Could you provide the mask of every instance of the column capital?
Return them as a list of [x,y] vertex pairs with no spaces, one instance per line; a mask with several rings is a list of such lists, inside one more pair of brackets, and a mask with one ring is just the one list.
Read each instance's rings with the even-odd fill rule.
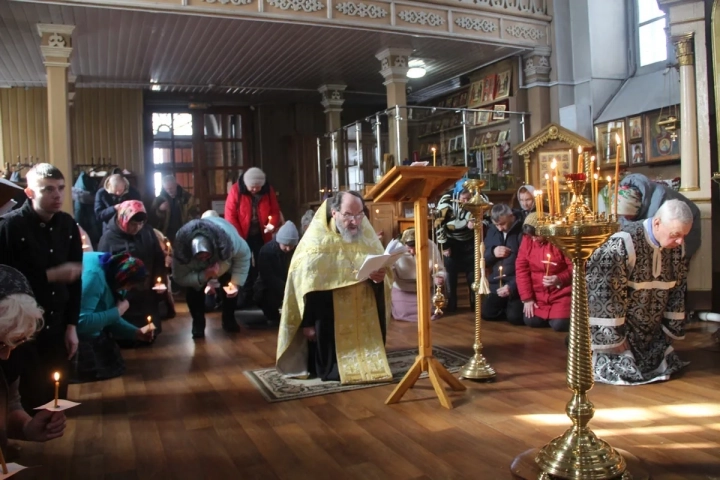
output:
[[409,67],[409,58],[414,50],[407,48],[395,48],[391,47],[383,50],[376,54],[376,58],[380,61],[381,65],[380,73],[385,79],[384,85],[394,82],[401,83],[407,83],[407,74]]
[[336,84],[325,84],[318,88],[318,90],[322,97],[321,103],[325,109],[323,113],[334,112],[342,112],[342,107],[344,103],[344,91],[347,87],[346,85]]
[[75,25],[47,24],[37,24],[36,27],[41,40],[40,50],[43,55],[45,66],[52,66],[69,67],[69,62],[72,51],[72,35]]
[[550,63],[550,56],[552,52],[551,48],[547,46],[534,47],[533,51],[527,53],[523,55],[524,65],[525,63],[524,71],[527,83],[545,82],[549,82],[550,78],[549,74],[551,70]]
[[677,59],[680,66],[690,66],[694,65],[694,34],[692,33],[685,34],[671,37],[674,45]]

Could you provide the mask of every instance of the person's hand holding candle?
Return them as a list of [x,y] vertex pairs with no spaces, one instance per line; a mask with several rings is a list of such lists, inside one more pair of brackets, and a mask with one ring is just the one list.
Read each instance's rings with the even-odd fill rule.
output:
[[272,218],[271,214],[268,218],[267,224],[265,228],[265,232],[263,233],[268,233],[274,231],[275,228],[273,224],[272,223]]
[[229,298],[233,298],[237,296],[239,291],[238,290],[236,286],[231,282],[229,282],[227,286],[223,288],[226,293],[228,299]]

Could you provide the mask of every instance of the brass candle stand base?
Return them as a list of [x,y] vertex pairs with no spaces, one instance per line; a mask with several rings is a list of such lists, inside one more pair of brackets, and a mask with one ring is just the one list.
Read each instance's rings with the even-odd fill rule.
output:
[[463,204],[463,208],[473,214],[474,224],[474,251],[475,265],[474,282],[472,286],[475,296],[475,328],[474,355],[460,371],[460,378],[472,380],[486,381],[495,379],[496,373],[482,354],[481,331],[481,299],[483,294],[489,293],[488,283],[485,277],[485,267],[482,219],[485,211],[492,207],[491,203],[486,201],[481,192],[486,182],[482,180],[473,179],[465,182],[464,187],[468,189],[472,195],[471,199]]
[[[609,478],[607,477],[584,477],[578,476],[560,477],[549,474],[541,469],[534,459],[540,454],[540,449],[534,448],[526,451],[516,457],[511,465],[511,472],[515,477],[530,480],[551,480],[554,478],[570,478],[574,479],[591,478]],[[650,480],[650,474],[639,459],[628,452],[623,450],[616,449],[614,450],[626,460],[627,467],[623,473],[613,478],[613,480]],[[575,470],[570,470],[570,472],[575,472]]]
[[[596,217],[586,206],[582,195],[586,182],[584,178],[568,178],[567,183],[574,195],[572,202],[562,217],[544,217],[538,221],[537,234],[546,238],[560,249],[573,262],[571,313],[567,368],[567,386],[573,393],[571,400],[567,403],[566,412],[573,425],[561,436],[554,439],[538,451],[526,452],[515,459],[512,472],[524,478],[543,479],[559,478],[564,479],[582,479],[603,480],[621,478],[638,478],[629,476],[626,459],[607,443],[597,438],[588,425],[594,414],[594,405],[589,401],[587,393],[594,386],[586,278],[586,262],[595,250],[603,244],[618,228],[617,223]],[[514,466],[528,463],[525,457],[533,454],[537,472],[523,474]]]

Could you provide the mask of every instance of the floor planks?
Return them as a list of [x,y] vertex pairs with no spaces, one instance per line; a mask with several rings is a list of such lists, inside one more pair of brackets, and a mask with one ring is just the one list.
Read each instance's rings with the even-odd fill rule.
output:
[[[124,377],[105,382],[70,386],[70,399],[84,403],[70,412],[66,436],[45,445],[22,443],[22,465],[40,465],[14,478],[107,480],[186,479],[388,479],[399,480],[510,479],[509,465],[515,456],[529,448],[541,446],[570,425],[563,408],[571,396],[565,385],[565,334],[488,322],[483,323],[484,354],[498,374],[496,383],[468,383],[468,392],[450,393],[456,408],[449,411],[440,407],[428,380],[421,380],[397,406],[383,405],[393,386],[386,386],[269,405],[246,379],[242,371],[273,365],[277,332],[270,330],[245,330],[233,338],[221,331],[218,318],[211,314],[206,339],[195,344],[190,338],[189,317],[184,313],[164,324],[164,331],[152,347],[125,351],[128,370]],[[596,385],[589,396],[598,410],[590,426],[615,447],[625,449],[643,459],[655,479],[720,479],[720,354],[707,348],[717,324],[691,323],[686,341],[676,343],[682,359],[691,361],[685,372],[669,382],[639,387]],[[467,312],[433,322],[433,343],[470,355],[473,332],[471,315]],[[388,349],[404,349],[416,345],[416,325],[396,322],[389,328]]]

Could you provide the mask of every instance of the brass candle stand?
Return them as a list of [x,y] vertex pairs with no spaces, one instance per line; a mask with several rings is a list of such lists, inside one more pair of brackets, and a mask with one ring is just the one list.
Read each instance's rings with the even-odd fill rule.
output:
[[492,204],[485,199],[481,192],[486,183],[484,180],[470,179],[462,185],[469,190],[472,195],[471,199],[463,204],[462,208],[468,211],[473,215],[474,223],[474,281],[472,288],[475,294],[475,322],[474,355],[461,370],[460,377],[465,379],[478,380],[491,380],[496,377],[496,373],[482,355],[481,330],[481,296],[491,293],[485,271],[484,247],[483,234],[483,225],[482,221],[485,211],[492,207]]
[[[588,393],[594,385],[586,279],[586,262],[594,251],[619,229],[614,216],[599,215],[591,211],[585,203],[583,193],[587,182],[584,174],[572,174],[566,176],[567,185],[574,196],[563,216],[544,216],[538,220],[537,234],[546,238],[560,249],[572,260],[573,266],[571,311],[566,382],[573,395],[566,407],[566,412],[573,425],[562,435],[552,440],[544,448],[528,450],[516,458],[511,467],[514,474],[525,479],[591,479],[644,478],[636,458],[625,452],[621,454],[592,432],[588,425],[594,414],[594,406],[588,398]],[[632,463],[630,469],[626,459]]]

